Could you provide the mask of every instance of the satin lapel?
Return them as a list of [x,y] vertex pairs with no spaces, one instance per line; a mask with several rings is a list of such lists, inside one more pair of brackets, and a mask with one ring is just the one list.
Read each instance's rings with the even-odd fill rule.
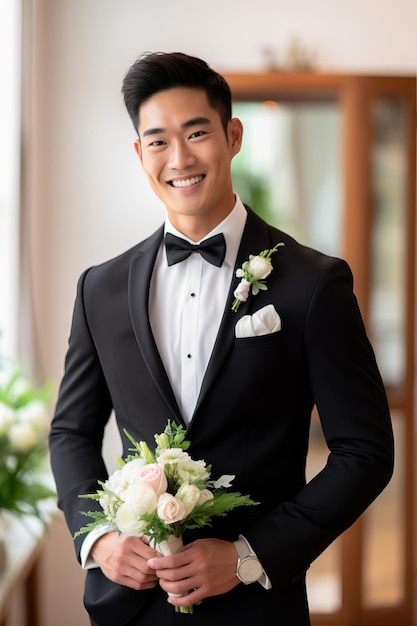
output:
[[129,308],[132,325],[137,342],[152,379],[168,405],[171,411],[179,420],[183,421],[171,386],[155,343],[149,320],[148,306],[150,283],[155,260],[163,235],[163,227],[144,242],[131,261],[128,283],[128,294]]
[[255,255],[265,249],[273,247],[276,242],[271,243],[267,224],[247,207],[248,216],[240,245],[226,304],[218,334],[202,385],[195,413],[212,385],[233,345],[235,338],[235,326],[240,317],[249,313],[252,306],[252,300],[251,296],[246,303],[241,304],[236,314],[231,308],[233,303],[234,297],[233,293],[238,283],[235,273],[237,268],[241,267],[244,261],[248,259],[250,254]]

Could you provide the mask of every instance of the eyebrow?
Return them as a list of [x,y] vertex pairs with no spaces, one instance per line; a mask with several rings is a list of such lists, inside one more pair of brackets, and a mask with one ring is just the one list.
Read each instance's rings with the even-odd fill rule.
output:
[[[181,125],[181,129],[186,129],[198,125],[207,125],[211,123],[209,118],[203,116],[199,116],[186,121]],[[151,128],[144,131],[143,137],[151,136],[156,134],[160,134],[166,132],[166,129],[162,128]]]

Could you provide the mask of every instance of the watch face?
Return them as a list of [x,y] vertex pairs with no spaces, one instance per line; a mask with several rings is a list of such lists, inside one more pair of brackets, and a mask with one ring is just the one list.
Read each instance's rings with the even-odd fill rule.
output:
[[243,582],[249,583],[256,582],[261,576],[263,572],[263,569],[260,563],[256,558],[252,557],[247,557],[240,562],[238,569],[239,576]]

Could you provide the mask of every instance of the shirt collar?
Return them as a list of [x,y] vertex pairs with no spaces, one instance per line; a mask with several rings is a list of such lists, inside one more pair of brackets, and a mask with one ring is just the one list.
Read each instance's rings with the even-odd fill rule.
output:
[[192,243],[200,243],[206,239],[222,232],[225,238],[226,244],[226,254],[224,262],[233,267],[235,263],[247,217],[247,212],[238,194],[235,193],[236,201],[234,207],[227,217],[210,232],[199,242],[194,242],[189,239],[172,225],[166,213],[165,217],[164,232],[169,232]]

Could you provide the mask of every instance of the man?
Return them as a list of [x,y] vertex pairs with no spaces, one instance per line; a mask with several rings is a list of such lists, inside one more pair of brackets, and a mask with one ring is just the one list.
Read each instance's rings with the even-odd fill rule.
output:
[[[126,106],[138,135],[134,147],[151,186],[166,208],[165,224],[152,236],[116,258],[86,271],[79,280],[66,364],[50,436],[51,458],[62,508],[72,535],[86,522],[79,510],[91,510],[91,501],[78,499],[78,494],[94,492],[107,475],[101,452],[103,432],[112,409],[120,427],[151,446],[170,418],[187,427],[191,455],[211,464],[216,475],[235,474],[234,489],[250,496],[261,504],[237,509],[224,518],[214,518],[213,525],[184,535],[185,549],[175,556],[159,557],[145,539],[105,531],[75,540],[77,555],[87,569],[85,604],[94,626],[157,626],[192,622],[196,626],[258,624],[262,614],[272,614],[282,626],[306,626],[310,623],[305,584],[306,572],[311,562],[360,516],[391,479],[393,467],[393,437],[385,392],[352,288],[352,275],[346,263],[303,246],[286,234],[267,225],[232,191],[231,162],[242,146],[242,124],[231,116],[231,95],[227,83],[203,61],[180,53],[145,54],[129,70],[122,85]],[[311,412],[316,405],[330,453],[326,466],[308,485],[304,481]],[[247,260],[271,249],[272,270],[257,294],[235,274]],[[213,237],[221,257],[207,261],[207,250],[181,252],[182,242],[171,260],[172,234],[195,246]],[[198,603],[191,618],[173,608]],[[123,435],[124,454],[129,443]],[[244,568],[254,566],[254,576]]]

